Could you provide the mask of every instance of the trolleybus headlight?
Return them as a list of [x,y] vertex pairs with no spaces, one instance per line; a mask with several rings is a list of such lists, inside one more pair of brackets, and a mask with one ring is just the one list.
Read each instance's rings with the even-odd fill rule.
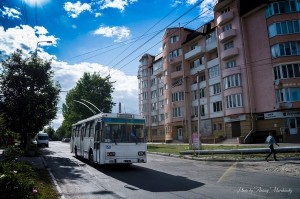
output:
[[145,155],[145,151],[140,151],[139,150],[138,155],[141,156]]
[[107,152],[107,156],[115,156],[115,152]]

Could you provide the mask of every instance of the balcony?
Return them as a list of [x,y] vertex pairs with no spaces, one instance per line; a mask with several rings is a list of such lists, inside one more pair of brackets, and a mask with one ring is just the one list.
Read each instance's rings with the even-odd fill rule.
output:
[[226,50],[222,52],[221,53],[221,59],[224,61],[229,59],[237,55],[238,55],[239,51],[238,52],[238,48],[231,48]]
[[217,58],[210,60],[207,62],[207,67],[209,68],[214,66],[219,65],[219,59]]
[[185,52],[184,58],[187,60],[191,59],[200,54],[200,53],[204,53],[204,49],[202,47],[198,46],[196,47],[194,47],[196,48],[192,50],[186,53]]
[[233,1],[234,0],[219,0],[217,4],[215,5],[214,10],[216,12],[221,9],[223,8]]
[[183,77],[183,71],[176,71],[171,73],[171,78],[182,77]]
[[217,18],[217,25],[220,26],[221,26],[230,21],[234,18],[234,15],[232,11],[228,11],[230,12],[227,12],[221,15]]
[[206,43],[206,52],[210,52],[217,48],[217,39],[214,39],[214,40],[208,43]]
[[191,75],[195,75],[198,71],[202,71],[205,70],[205,65],[203,64],[201,65],[200,65],[191,69],[190,68],[190,73]]
[[236,36],[236,30],[234,29],[230,29],[232,30],[228,30],[224,32],[222,32],[219,36],[219,41],[223,43],[231,39]]

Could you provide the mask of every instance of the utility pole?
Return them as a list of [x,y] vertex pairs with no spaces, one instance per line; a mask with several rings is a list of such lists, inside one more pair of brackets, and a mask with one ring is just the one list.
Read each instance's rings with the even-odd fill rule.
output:
[[201,149],[200,133],[201,121],[201,103],[200,96],[201,98],[200,85],[200,71],[198,71],[197,74],[197,82],[198,98],[198,117],[197,132],[197,138],[199,142],[199,149]]
[[35,54],[35,56],[37,56],[37,52],[39,43],[47,43],[51,44],[53,42],[49,40],[50,41],[38,41],[36,45]]

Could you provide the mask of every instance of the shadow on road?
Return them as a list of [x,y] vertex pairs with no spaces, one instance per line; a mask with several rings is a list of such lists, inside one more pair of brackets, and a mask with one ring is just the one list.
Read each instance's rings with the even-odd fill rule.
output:
[[[140,189],[152,192],[163,192],[182,191],[186,191],[200,187],[204,185],[203,183],[191,180],[181,176],[177,176],[162,172],[142,167],[137,165],[133,165],[129,167],[121,165],[97,165],[93,167],[98,171],[106,175],[123,182],[127,184],[125,187],[131,190],[136,190]],[[70,158],[53,156],[52,152],[44,151],[44,157],[47,161],[51,163],[50,167],[57,180],[62,182],[65,180],[75,180],[79,179],[85,181],[87,177],[85,173],[78,167],[88,166],[88,161],[78,158],[79,162],[71,159]]]
[[124,187],[133,190],[141,189],[152,192],[163,192],[182,191],[186,191],[203,186],[204,184],[200,182],[194,181],[181,176],[176,176],[166,173],[146,168],[137,165],[133,165],[130,167],[126,167],[119,165],[107,165],[103,166],[96,166],[95,168],[99,171],[111,177],[128,184],[129,185]]

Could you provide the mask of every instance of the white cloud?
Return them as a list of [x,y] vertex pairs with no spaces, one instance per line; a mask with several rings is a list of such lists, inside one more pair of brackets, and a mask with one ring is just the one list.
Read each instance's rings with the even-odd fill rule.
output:
[[[84,72],[88,72],[92,73],[97,72],[103,77],[109,74],[111,75],[111,81],[115,81],[114,85],[115,89],[112,94],[113,98],[113,102],[117,103],[117,105],[113,108],[113,112],[118,112],[118,104],[120,102],[122,103],[122,112],[138,113],[138,81],[135,75],[129,76],[120,71],[115,69],[111,69],[107,66],[95,63],[90,63],[86,62],[75,64],[71,64],[57,60],[55,56],[48,54],[41,47],[38,55],[46,59],[52,59],[52,65],[54,72],[54,79],[60,83],[62,91],[68,91],[75,87],[77,81],[82,77]],[[26,55],[30,55],[35,48],[38,41],[45,41],[53,39],[54,44],[55,45],[58,39],[51,35],[47,35],[48,31],[42,27],[37,27],[33,28],[24,24],[23,26],[12,28],[5,30],[1,25],[0,28],[0,50],[0,55],[9,55],[18,48],[21,48]],[[56,119],[53,121],[52,126],[56,129],[60,126],[63,120],[61,109],[60,108]],[[61,108],[63,103],[65,102],[66,92],[61,92],[59,106]],[[43,42],[38,45],[40,46],[47,45],[53,45]]]
[[191,5],[195,4],[198,0],[187,0],[187,4],[191,4]]
[[87,3],[83,3],[82,5],[80,1],[75,2],[77,3],[66,2],[64,5],[64,9],[67,11],[68,15],[72,17],[73,18],[77,18],[82,12],[87,11],[92,12],[91,10],[91,6]]
[[[6,30],[4,30],[3,26],[0,26],[0,44],[1,42],[0,49],[1,55],[8,55],[14,52],[17,48],[22,49],[24,53],[28,56],[35,51],[37,47],[37,43],[40,41],[52,41],[52,43],[40,42],[38,47],[39,47],[39,53],[40,51],[42,56],[43,54],[43,50],[44,49],[40,48],[42,46],[56,45],[56,43],[58,39],[55,37],[51,35],[47,35],[48,31],[43,27],[37,26],[33,28],[27,25],[20,25],[22,26],[17,26],[14,28],[9,28]],[[47,58],[53,58],[53,56],[51,56]]]
[[105,37],[113,37],[118,39],[114,40],[115,42],[122,41],[124,39],[128,39],[130,36],[130,30],[127,28],[123,26],[107,27],[109,26],[102,26],[93,32],[95,33],[93,34],[98,35],[103,35]]
[[100,3],[101,4],[100,8],[103,9],[110,8],[114,8],[119,9],[122,13],[125,9],[125,7],[138,1],[139,0],[101,0]]
[[[210,20],[213,19],[214,14],[213,9],[213,8],[215,5],[217,1],[218,0],[203,0],[203,1],[200,6],[200,13],[202,18]],[[192,1],[194,0],[190,0],[188,1]]]
[[20,17],[22,14],[17,10],[13,8],[9,8],[5,6],[4,7],[3,6],[4,10],[0,10],[0,14],[3,16],[7,16],[7,18],[18,19],[20,19]]

